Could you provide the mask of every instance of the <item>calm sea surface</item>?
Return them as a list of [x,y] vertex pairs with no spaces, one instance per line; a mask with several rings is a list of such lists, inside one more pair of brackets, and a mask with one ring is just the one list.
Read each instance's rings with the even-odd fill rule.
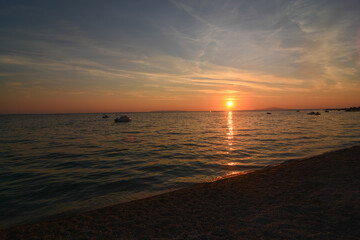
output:
[[102,114],[23,115],[0,115],[0,228],[21,223],[35,221],[53,215],[87,210],[144,197],[199,182],[210,181],[225,176],[259,168],[291,159],[302,158],[360,143],[360,112],[322,111],[320,116],[307,115],[305,111],[272,111],[271,115],[261,111],[250,112],[185,112],[163,113],[130,113],[133,121],[129,123],[114,123],[113,119],[120,114],[109,114],[110,118],[102,120]]

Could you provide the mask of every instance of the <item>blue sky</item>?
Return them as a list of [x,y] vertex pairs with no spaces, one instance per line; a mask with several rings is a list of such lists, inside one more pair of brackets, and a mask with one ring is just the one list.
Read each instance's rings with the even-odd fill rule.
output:
[[174,1],[10,1],[0,0],[0,113],[88,112],[174,110],[222,110],[227,100],[233,100],[235,109],[248,109],[272,107],[297,108],[337,107],[360,104],[360,1],[333,1]]

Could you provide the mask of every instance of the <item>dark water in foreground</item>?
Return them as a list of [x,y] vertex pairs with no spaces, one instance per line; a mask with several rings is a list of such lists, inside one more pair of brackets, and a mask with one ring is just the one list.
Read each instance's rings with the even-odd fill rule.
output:
[[258,168],[290,159],[307,157],[327,151],[360,144],[360,112],[345,112],[333,111],[329,113],[322,111],[320,116],[310,116],[304,111],[272,111],[271,115],[261,111],[252,112],[188,112],[166,113],[137,113],[129,114],[134,121],[127,123],[114,123],[115,114],[109,114],[110,119],[103,119],[101,114],[26,115],[0,115],[0,228],[24,222],[29,222],[49,216],[74,211],[83,211],[147,196],[199,182],[208,181],[224,176]]

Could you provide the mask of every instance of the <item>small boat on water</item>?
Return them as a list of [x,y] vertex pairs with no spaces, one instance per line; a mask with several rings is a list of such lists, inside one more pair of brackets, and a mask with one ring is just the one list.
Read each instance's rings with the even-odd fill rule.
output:
[[101,117],[104,118],[109,118],[109,116],[105,114]]
[[311,112],[307,113],[307,115],[320,115],[320,113],[318,112]]
[[116,123],[121,122],[130,122],[131,120],[131,118],[125,115],[124,115],[119,118],[114,119],[114,120]]

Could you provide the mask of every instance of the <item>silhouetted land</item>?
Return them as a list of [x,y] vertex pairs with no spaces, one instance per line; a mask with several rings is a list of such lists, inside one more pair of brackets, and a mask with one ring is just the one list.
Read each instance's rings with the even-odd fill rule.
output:
[[340,150],[301,160],[292,160],[276,166],[269,167],[246,174],[213,182],[198,184],[191,187],[148,198],[112,206],[59,219],[5,229],[0,231],[0,239],[360,239],[360,145],[346,149]]
[[356,111],[360,111],[360,105],[359,107],[355,107],[345,108],[341,108],[327,109],[325,110],[336,110],[340,111],[343,110],[349,112]]

